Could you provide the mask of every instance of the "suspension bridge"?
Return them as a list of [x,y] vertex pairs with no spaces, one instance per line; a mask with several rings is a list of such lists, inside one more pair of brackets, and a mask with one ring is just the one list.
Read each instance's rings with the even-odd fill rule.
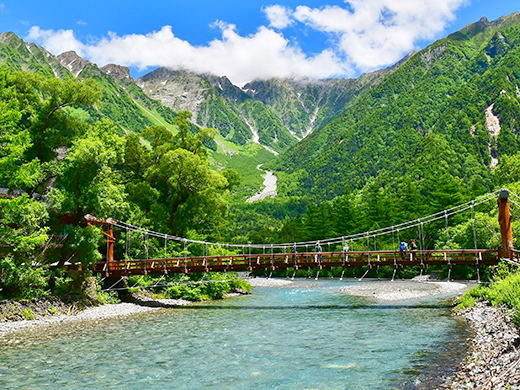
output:
[[[520,202],[520,198],[506,189],[502,189],[457,206],[419,219],[380,229],[356,234],[320,240],[319,253],[314,247],[317,241],[275,244],[235,244],[198,241],[157,232],[110,218],[105,220],[88,215],[84,218],[89,225],[101,226],[106,237],[106,253],[103,260],[95,265],[93,271],[104,275],[118,277],[149,274],[172,274],[196,272],[249,271],[258,270],[273,271],[279,269],[309,269],[314,268],[321,269],[339,267],[343,268],[342,277],[346,269],[352,267],[367,267],[364,277],[372,267],[390,266],[394,268],[394,277],[398,268],[413,265],[421,266],[421,272],[431,265],[443,265],[448,267],[449,279],[453,265],[467,265],[476,267],[480,277],[480,265],[496,265],[503,258],[518,261],[520,257],[520,252],[514,250],[511,225],[510,202],[520,208],[516,202],[510,199],[510,193]],[[482,249],[477,247],[477,239],[475,217],[475,207],[492,201],[497,201],[502,246],[492,249]],[[465,249],[449,249],[450,233],[449,218],[461,213],[468,213],[473,225],[474,247]],[[426,248],[424,227],[435,222],[443,224],[446,231],[446,249],[434,249]],[[114,228],[125,234],[125,252],[122,259],[115,259],[114,254],[115,235]],[[400,250],[399,244],[405,234],[410,235],[411,230],[418,239],[418,246],[416,250]],[[377,239],[385,235],[387,242],[392,241],[393,250],[377,250]],[[189,246],[197,246],[201,255],[191,256]],[[154,244],[154,256],[149,256],[151,239]],[[348,251],[336,249],[343,246],[350,243]],[[162,248],[162,256],[157,256],[159,242]],[[140,248],[134,248],[137,240]],[[364,248],[354,250],[355,245]],[[172,247],[184,249],[174,251]]]

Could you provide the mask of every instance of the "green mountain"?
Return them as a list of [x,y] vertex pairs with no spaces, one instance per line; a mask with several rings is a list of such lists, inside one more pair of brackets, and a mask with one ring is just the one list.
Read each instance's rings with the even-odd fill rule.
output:
[[92,78],[102,86],[103,94],[101,104],[95,109],[91,107],[88,111],[80,110],[73,110],[74,114],[86,120],[102,117],[108,117],[120,126],[123,131],[141,132],[146,128],[152,125],[161,124],[171,127],[171,121],[177,115],[174,111],[151,99],[138,88],[133,82],[127,69],[126,71],[129,79],[114,77],[107,72],[114,67],[105,67],[105,72],[95,65],[83,59],[73,52],[68,52],[55,56],[34,43],[28,44],[11,32],[0,34],[0,63],[12,70],[22,70],[40,74],[46,77],[71,78],[77,78],[81,79]]
[[316,200],[326,200],[342,194],[346,188],[350,190],[362,189],[375,183],[381,188],[391,188],[401,194],[412,186],[425,197],[437,189],[443,177],[473,192],[483,191],[491,186],[492,171],[503,155],[512,154],[518,151],[518,119],[520,115],[520,14],[517,13],[491,22],[484,18],[414,54],[407,62],[394,71],[385,75],[377,84],[365,89],[342,114],[295,145],[268,165],[281,176],[279,192],[289,195],[310,195]]
[[0,63],[4,65],[11,70],[22,70],[41,74],[47,77],[56,77],[63,78],[72,77],[71,73],[61,65],[59,60],[45,49],[33,43],[28,44],[11,32],[0,33]]

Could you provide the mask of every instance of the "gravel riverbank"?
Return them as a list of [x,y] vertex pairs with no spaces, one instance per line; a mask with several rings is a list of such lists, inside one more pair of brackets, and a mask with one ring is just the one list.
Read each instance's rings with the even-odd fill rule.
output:
[[407,281],[395,280],[397,281],[376,281],[349,285],[341,288],[339,291],[350,295],[364,297],[380,301],[397,301],[422,298],[423,297],[446,294],[457,294],[465,292],[468,288],[465,284],[453,282],[438,282],[405,280]]
[[471,328],[474,335],[471,340],[469,355],[461,364],[456,375],[446,379],[444,388],[456,390],[469,389],[489,390],[494,389],[501,389],[520,390],[520,337],[518,328],[512,323],[509,311],[504,308],[487,306],[484,302],[479,302],[475,308],[469,308],[457,314],[465,318]]
[[[148,299],[146,300],[141,300],[131,303],[126,303],[110,304],[99,306],[89,307],[83,310],[78,310],[74,305],[70,306],[70,311],[66,314],[54,315],[48,314],[32,314],[37,318],[28,320],[20,320],[0,322],[0,338],[8,334],[30,328],[37,328],[55,324],[84,320],[88,321],[97,320],[101,320],[109,318],[129,315],[161,309],[187,305],[192,302],[180,299],[162,299],[154,300]],[[47,302],[39,302],[35,305],[45,306]]]

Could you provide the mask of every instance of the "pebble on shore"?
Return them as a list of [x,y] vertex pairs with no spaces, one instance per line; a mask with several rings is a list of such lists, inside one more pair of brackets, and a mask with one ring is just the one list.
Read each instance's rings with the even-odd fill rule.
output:
[[109,304],[100,306],[90,307],[84,310],[77,311],[69,315],[58,315],[43,317],[31,320],[0,322],[0,337],[3,337],[10,333],[19,331],[29,328],[36,328],[53,324],[85,320],[98,320],[129,315],[166,308],[186,305],[191,302],[180,299],[170,299],[144,300],[136,303],[127,303]]
[[508,310],[502,307],[491,307],[482,302],[478,302],[476,307],[466,309],[456,314],[465,318],[472,330],[474,335],[471,341],[470,351],[466,359],[462,362],[455,375],[445,380],[444,388],[453,390],[472,389],[489,390],[501,389],[520,390],[520,338],[518,328],[513,324]]

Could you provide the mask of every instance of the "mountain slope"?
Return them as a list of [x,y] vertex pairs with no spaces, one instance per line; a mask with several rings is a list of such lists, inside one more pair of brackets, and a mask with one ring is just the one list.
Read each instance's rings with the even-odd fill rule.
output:
[[136,80],[136,82],[148,96],[175,110],[190,110],[194,115],[194,120],[199,126],[216,128],[224,138],[241,146],[251,141],[259,143],[278,152],[282,152],[302,139],[316,129],[326,124],[347,107],[354,99],[371,86],[377,84],[385,75],[400,67],[408,58],[407,56],[403,61],[390,68],[365,75],[357,79],[335,79],[325,80],[297,79],[281,79],[259,80],[248,83],[241,88],[232,84],[226,77],[219,77],[207,74],[195,74],[188,71],[174,70],[160,68]]
[[[176,115],[174,111],[149,98],[134,84],[132,78],[126,80],[126,85],[121,85],[117,78],[111,76],[102,71],[95,65],[83,59],[73,52],[68,52],[55,56],[34,43],[27,43],[11,32],[0,34],[0,63],[12,70],[23,70],[40,74],[46,77],[71,78],[85,79],[90,77],[96,80],[102,87],[103,91],[102,104],[97,109],[89,109],[88,114],[93,118],[98,118],[106,116],[121,126],[123,130],[139,132],[154,124],[163,124],[168,125]],[[85,119],[83,113],[81,118]],[[127,68],[127,75],[130,76]],[[128,91],[124,88],[128,86]]]
[[33,43],[28,44],[11,32],[0,33],[0,63],[12,70],[22,70],[41,74],[47,77],[56,77],[63,78],[72,77],[69,71],[62,66],[57,58],[41,47]]
[[[434,187],[434,180],[447,173],[463,181],[464,185],[486,186],[493,166],[502,154],[518,150],[516,118],[520,118],[519,101],[520,70],[518,66],[520,33],[518,25],[520,18],[518,13],[492,22],[483,19],[417,53],[397,70],[383,78],[380,83],[369,89],[340,116],[293,147],[269,166],[289,176],[281,189],[288,194],[311,194],[317,199],[329,199],[343,193],[345,187],[358,190],[376,179],[383,185],[391,184],[398,188],[400,182],[408,181],[417,183],[431,181],[429,188]],[[499,124],[494,131],[490,130],[490,121]]]

